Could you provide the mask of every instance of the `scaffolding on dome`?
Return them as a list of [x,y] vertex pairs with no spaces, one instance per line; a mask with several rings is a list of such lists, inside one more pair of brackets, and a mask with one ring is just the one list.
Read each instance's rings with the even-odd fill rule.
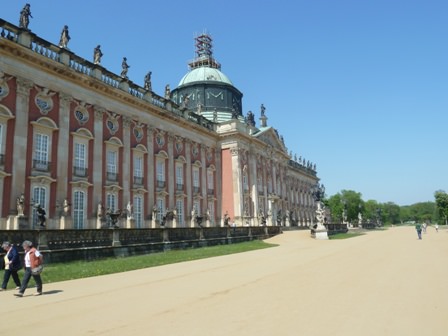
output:
[[193,69],[201,67],[206,67],[215,68],[220,70],[222,65],[213,58],[212,42],[213,40],[209,34],[203,33],[195,38],[196,58],[192,61],[189,64],[190,69]]

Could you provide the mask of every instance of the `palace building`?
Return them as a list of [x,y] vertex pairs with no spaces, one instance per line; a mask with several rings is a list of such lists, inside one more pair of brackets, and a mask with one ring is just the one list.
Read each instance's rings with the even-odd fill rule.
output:
[[102,66],[99,45],[94,59],[90,61],[67,49],[67,40],[54,44],[33,33],[28,27],[19,27],[0,18],[0,229],[38,229],[37,206],[46,210],[46,228],[51,229],[91,229],[105,227],[108,214],[123,214],[119,226],[129,228],[154,228],[164,224],[169,227],[220,226],[234,222],[238,225],[266,225],[309,226],[314,222],[315,207],[312,192],[318,181],[315,165],[290,154],[279,131],[268,124],[266,109],[261,105],[258,125],[252,112],[243,113],[242,94],[221,70],[221,65],[213,58],[211,37],[205,33],[195,38],[196,58],[189,63],[190,70],[181,79],[178,86],[171,90],[168,84],[162,96],[152,92],[151,73],[147,73],[143,87],[133,83],[127,76],[127,65],[124,57],[122,74],[115,74]]

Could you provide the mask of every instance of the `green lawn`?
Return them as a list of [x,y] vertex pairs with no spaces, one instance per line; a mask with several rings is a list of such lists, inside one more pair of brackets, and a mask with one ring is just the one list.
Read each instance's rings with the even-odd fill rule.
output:
[[347,232],[349,233],[339,233],[332,235],[329,236],[329,239],[332,240],[341,239],[345,239],[355,237],[362,235],[364,235],[364,233],[356,232],[357,233],[353,233]]
[[[62,281],[115,273],[123,272],[175,263],[212,257],[244,252],[278,246],[273,244],[269,244],[258,240],[234,244],[182,250],[175,250],[138,256],[118,258],[111,258],[92,261],[80,261],[45,265],[42,277],[44,283],[52,283]],[[8,289],[14,288],[15,284],[10,277]],[[19,277],[22,278],[24,271],[19,271]],[[30,280],[30,285],[34,285],[34,281]]]

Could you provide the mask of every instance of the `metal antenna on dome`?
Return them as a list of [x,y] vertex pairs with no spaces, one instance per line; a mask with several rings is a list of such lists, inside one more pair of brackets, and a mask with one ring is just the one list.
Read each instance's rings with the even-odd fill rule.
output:
[[205,32],[195,37],[196,56],[194,60],[189,63],[190,70],[200,67],[207,67],[214,68],[220,70],[222,65],[213,58],[213,40],[210,34]]

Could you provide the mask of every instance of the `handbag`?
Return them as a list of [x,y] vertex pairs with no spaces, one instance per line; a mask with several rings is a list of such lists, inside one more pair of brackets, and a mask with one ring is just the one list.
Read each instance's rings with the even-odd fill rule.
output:
[[43,264],[39,265],[36,267],[31,269],[32,276],[33,275],[39,275],[43,270],[43,265],[41,265]]

